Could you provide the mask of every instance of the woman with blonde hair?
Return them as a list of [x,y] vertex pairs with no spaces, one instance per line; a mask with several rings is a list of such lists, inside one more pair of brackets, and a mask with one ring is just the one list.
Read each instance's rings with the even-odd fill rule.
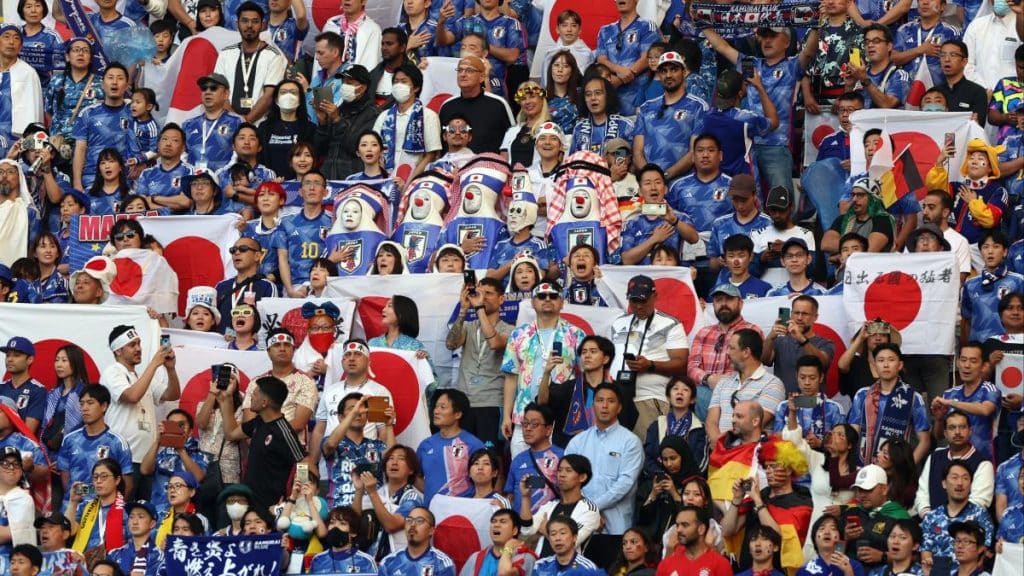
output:
[[507,130],[499,151],[507,159],[512,166],[518,163],[530,168],[535,159],[535,135],[537,127],[550,120],[550,112],[547,97],[547,91],[536,82],[531,80],[521,83],[514,95],[515,101],[521,107],[516,119],[518,123]]

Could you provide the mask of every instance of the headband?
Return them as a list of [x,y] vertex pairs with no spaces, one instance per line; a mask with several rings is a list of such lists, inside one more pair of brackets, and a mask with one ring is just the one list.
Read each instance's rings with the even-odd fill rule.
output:
[[351,352],[356,352],[360,353],[364,355],[368,358],[370,357],[370,352],[369,348],[365,345],[359,342],[348,342],[344,348],[344,353]]
[[272,335],[267,338],[267,346],[268,348],[276,344],[289,344],[294,346],[294,340],[292,336],[286,333],[277,333]]
[[132,328],[114,339],[110,344],[111,351],[116,352],[134,340],[139,339],[139,336],[136,330]]

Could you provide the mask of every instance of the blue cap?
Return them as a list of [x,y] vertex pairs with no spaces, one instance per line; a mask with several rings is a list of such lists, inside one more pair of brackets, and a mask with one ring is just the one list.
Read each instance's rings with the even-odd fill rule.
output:
[[35,349],[33,343],[26,338],[18,336],[10,338],[6,345],[0,348],[0,352],[7,353],[13,351],[22,353],[31,356],[35,356]]
[[1,35],[8,31],[15,31],[19,36],[23,38],[23,33],[21,29],[17,26],[11,23],[0,24],[0,35]]
[[736,286],[727,282],[717,285],[710,294],[712,298],[719,293],[736,298],[742,298],[741,292],[739,290]]
[[195,475],[190,472],[186,470],[183,470],[173,473],[171,477],[177,477],[182,479],[189,488],[194,489],[198,489],[199,485],[199,482]]
[[139,500],[127,504],[126,509],[128,513],[137,508],[142,508],[155,520],[159,518],[155,507],[151,502],[144,500]]
[[91,204],[91,198],[84,192],[73,188],[66,191],[64,197],[70,195],[85,209],[85,213],[89,212]]

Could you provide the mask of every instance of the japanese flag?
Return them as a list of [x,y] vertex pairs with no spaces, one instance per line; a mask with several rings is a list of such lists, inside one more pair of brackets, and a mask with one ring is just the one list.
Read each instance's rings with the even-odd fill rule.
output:
[[199,403],[206,398],[210,390],[210,384],[217,378],[212,370],[213,366],[225,363],[235,364],[239,371],[239,390],[243,395],[252,380],[270,370],[272,366],[269,356],[263,351],[244,351],[209,348],[191,345],[176,345],[171,339],[177,360],[176,368],[181,384],[182,394],[178,405],[193,415],[197,413]]
[[606,266],[601,268],[602,275],[596,283],[599,292],[608,305],[628,311],[629,307],[626,291],[629,280],[636,275],[646,275],[654,280],[657,294],[656,308],[660,311],[676,318],[682,323],[688,339],[692,340],[694,335],[704,324],[702,304],[696,294],[689,269],[681,267],[639,266]]
[[151,250],[130,248],[120,250],[114,258],[117,273],[110,287],[110,295],[106,302],[110,304],[137,304],[149,307],[160,314],[178,312],[178,276],[164,257]]
[[[611,326],[614,320],[625,313],[621,308],[565,304],[559,316],[579,328],[587,335],[596,335],[607,336],[610,332]],[[519,314],[516,322],[517,326],[533,322],[536,318],[536,313],[528,302],[519,306]]]
[[995,381],[1000,392],[1004,397],[1009,394],[1022,394],[1022,380],[1024,380],[1024,355],[1017,353],[1005,353],[1002,361],[996,364],[996,370]]
[[843,304],[846,312],[849,332],[854,333],[867,321],[879,318],[891,324],[900,331],[903,343],[902,352],[906,354],[933,354],[952,355],[954,351],[959,291],[959,275],[954,253],[949,252],[929,253],[859,253],[851,255],[847,262],[843,280],[844,284]]
[[808,166],[816,161],[820,145],[823,139],[839,129],[840,127],[839,120],[837,116],[828,112],[823,112],[819,114],[806,114],[804,132],[805,136],[804,141],[804,167]]
[[431,498],[430,509],[436,520],[436,526],[433,545],[444,552],[455,562],[457,573],[461,573],[462,568],[471,554],[480,550],[492,543],[489,532],[491,516],[496,509],[490,499],[453,497],[445,495],[438,495]]

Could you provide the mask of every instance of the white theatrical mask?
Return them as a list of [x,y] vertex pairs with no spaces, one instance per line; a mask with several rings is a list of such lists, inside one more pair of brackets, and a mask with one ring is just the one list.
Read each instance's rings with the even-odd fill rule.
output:
[[418,189],[411,194],[410,199],[410,207],[411,217],[413,221],[424,221],[430,216],[432,209],[432,201],[431,196],[436,196],[427,189]]
[[362,218],[363,209],[359,201],[355,199],[349,199],[342,207],[341,214],[341,218],[344,229],[348,231],[354,231],[359,228]]
[[571,216],[575,219],[580,220],[590,219],[593,201],[592,196],[592,191],[583,187],[571,190],[568,195]]
[[475,215],[480,211],[484,197],[483,190],[478,186],[472,185],[467,187],[463,195],[462,208],[463,215]]

